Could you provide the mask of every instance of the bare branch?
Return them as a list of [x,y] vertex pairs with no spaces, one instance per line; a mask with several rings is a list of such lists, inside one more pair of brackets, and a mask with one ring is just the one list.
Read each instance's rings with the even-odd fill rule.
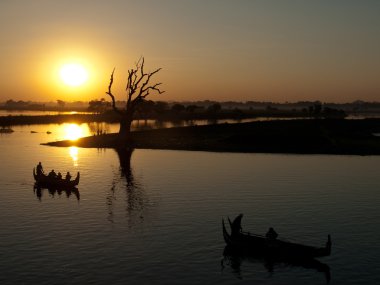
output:
[[[142,96],[143,94],[145,97],[148,95],[144,94],[147,90],[152,89],[157,91],[159,91],[154,88],[158,85],[156,85],[153,89],[151,86],[148,86],[150,80],[153,75],[161,70],[161,68],[160,68],[156,70],[148,74],[147,73],[147,78],[145,82],[144,82],[140,88],[139,93],[137,96]],[[158,93],[162,94],[161,91]]]
[[146,94],[144,95],[145,92],[149,92],[149,90],[153,90],[158,92],[160,94],[164,93],[166,91],[162,91],[157,87],[159,86],[163,83],[156,83],[155,85],[151,86],[148,87],[143,90],[143,92],[142,96],[145,97],[148,95]]
[[[144,57],[141,57],[136,65],[136,74],[137,72],[137,71],[140,67],[140,78],[136,81],[134,83],[135,89],[134,87],[133,93],[135,92],[140,83],[148,74],[145,74],[144,71],[144,67],[145,61]],[[141,60],[141,64],[140,65],[138,64]]]
[[108,92],[105,93],[110,96],[112,100],[112,107],[115,112],[120,113],[122,112],[116,107],[115,97],[112,93],[111,89],[113,84],[113,79],[115,68],[114,68],[111,74],[110,81],[108,88]]

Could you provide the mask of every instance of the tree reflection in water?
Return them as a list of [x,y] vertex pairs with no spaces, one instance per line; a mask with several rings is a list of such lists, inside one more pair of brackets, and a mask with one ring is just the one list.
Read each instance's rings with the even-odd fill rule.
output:
[[143,211],[148,201],[147,197],[141,184],[136,181],[131,164],[131,159],[134,149],[125,147],[115,149],[119,159],[119,171],[114,176],[110,190],[107,194],[106,198],[108,210],[108,220],[113,223],[115,216],[115,207],[117,191],[121,189],[125,190],[126,217],[131,225],[137,222],[141,222],[143,219]]

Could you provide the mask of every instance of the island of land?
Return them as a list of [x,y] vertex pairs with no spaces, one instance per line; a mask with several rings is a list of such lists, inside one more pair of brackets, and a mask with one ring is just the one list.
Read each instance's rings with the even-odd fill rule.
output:
[[199,126],[180,127],[139,131],[132,131],[129,140],[121,140],[119,134],[105,134],[86,137],[73,141],[68,140],[44,143],[44,145],[64,147],[73,146],[92,148],[115,148],[126,147],[140,149],[163,149],[201,151],[268,153],[324,154],[380,155],[380,119],[364,119],[358,120],[336,119],[296,119],[292,120],[276,120],[228,124],[230,123]]

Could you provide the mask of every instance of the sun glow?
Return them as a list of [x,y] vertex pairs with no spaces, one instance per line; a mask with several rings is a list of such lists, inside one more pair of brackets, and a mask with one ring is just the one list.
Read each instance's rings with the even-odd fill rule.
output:
[[83,65],[75,63],[70,63],[68,64],[64,64],[60,69],[60,77],[63,82],[67,85],[74,87],[76,87],[84,84],[88,79],[88,74],[87,70],[83,67]]
[[76,140],[79,138],[84,136],[84,132],[82,128],[76,124],[69,124],[64,127],[64,139],[69,140],[75,141]]

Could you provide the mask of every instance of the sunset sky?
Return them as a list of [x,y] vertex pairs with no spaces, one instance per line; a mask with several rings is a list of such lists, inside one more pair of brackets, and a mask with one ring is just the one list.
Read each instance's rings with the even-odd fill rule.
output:
[[[145,57],[147,70],[164,69],[154,78],[163,84],[164,94],[149,96],[153,100],[175,100],[179,101],[212,100],[293,102],[303,100],[319,100],[323,102],[350,102],[355,100],[380,101],[380,1],[374,0],[277,0],[187,0],[0,0],[0,101],[12,100],[54,101],[58,99],[69,101],[85,101],[105,97],[110,74],[115,66],[115,93],[120,100],[125,99],[122,91],[128,70],[141,56]],[[62,67],[66,64],[75,64],[85,69],[86,73],[79,84],[62,79]]]

